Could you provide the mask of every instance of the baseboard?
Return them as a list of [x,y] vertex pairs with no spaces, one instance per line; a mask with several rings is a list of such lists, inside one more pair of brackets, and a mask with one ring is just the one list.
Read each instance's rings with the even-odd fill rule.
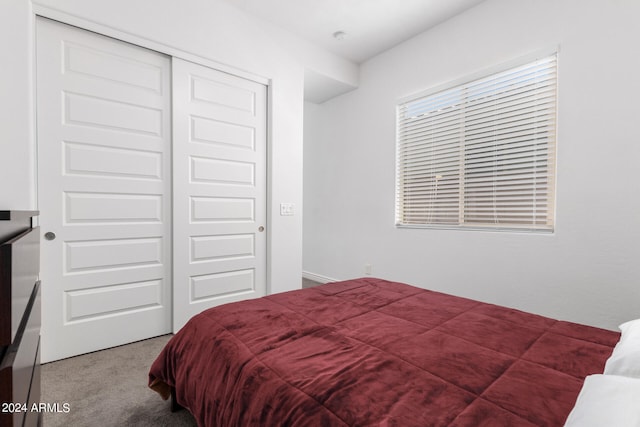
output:
[[317,274],[304,271],[302,273],[302,277],[306,279],[310,280],[324,284],[326,283],[340,281],[337,279],[335,279],[324,276]]

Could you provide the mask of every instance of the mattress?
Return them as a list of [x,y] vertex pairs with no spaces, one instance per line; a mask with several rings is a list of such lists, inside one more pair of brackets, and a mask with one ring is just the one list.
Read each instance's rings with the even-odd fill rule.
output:
[[559,320],[380,279],[364,278],[319,286],[216,307],[193,317],[168,343],[150,368],[149,385],[156,390],[173,390],[177,402],[190,411],[200,426],[562,426],[573,406],[587,375],[601,372],[618,339],[619,333]]

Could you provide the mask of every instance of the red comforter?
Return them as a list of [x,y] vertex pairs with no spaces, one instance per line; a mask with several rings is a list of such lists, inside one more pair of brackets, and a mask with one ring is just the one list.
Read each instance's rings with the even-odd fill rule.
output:
[[177,402],[189,410],[201,426],[421,426],[562,426],[577,397],[586,375],[600,372],[619,337],[618,333],[551,319],[511,309],[377,279],[357,279],[220,306],[196,315],[166,346],[150,369],[150,384],[174,386]]

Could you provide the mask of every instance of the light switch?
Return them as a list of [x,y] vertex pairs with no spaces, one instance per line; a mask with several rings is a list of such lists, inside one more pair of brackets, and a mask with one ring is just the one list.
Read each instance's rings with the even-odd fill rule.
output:
[[280,206],[280,215],[283,216],[290,216],[294,215],[294,204],[292,203],[281,203]]

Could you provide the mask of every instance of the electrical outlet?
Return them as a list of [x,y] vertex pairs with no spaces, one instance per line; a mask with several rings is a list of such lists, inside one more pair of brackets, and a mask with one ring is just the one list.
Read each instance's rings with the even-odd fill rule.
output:
[[365,276],[366,275],[371,275],[372,273],[372,265],[370,264],[365,264],[364,269]]
[[280,206],[280,215],[283,216],[293,216],[294,214],[294,204],[292,203],[281,203]]

